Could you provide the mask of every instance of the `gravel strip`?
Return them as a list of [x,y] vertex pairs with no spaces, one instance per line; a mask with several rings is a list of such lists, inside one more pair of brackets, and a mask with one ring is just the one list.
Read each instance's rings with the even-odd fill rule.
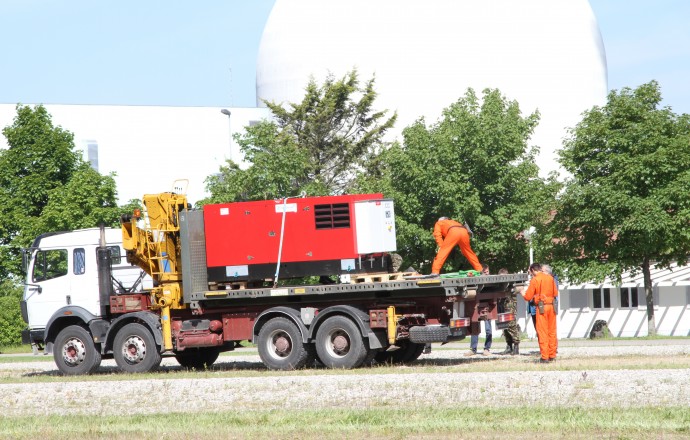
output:
[[[363,369],[354,374],[332,374],[309,376],[272,375],[268,371],[264,377],[220,378],[185,378],[120,381],[116,380],[36,383],[31,382],[31,376],[37,374],[56,374],[53,362],[0,363],[0,376],[26,377],[26,384],[0,384],[0,412],[4,415],[84,414],[95,415],[159,413],[162,409],[178,412],[237,410],[352,408],[382,408],[434,406],[439,407],[499,407],[509,405],[529,406],[545,399],[557,406],[631,407],[638,406],[690,406],[690,369],[559,371],[545,365],[544,371],[519,371],[521,362],[529,363],[537,356],[522,356],[515,364],[516,371],[480,373],[452,372],[404,374],[382,374]],[[588,356],[636,355],[651,356],[690,355],[690,345],[650,346],[564,347],[559,350],[559,358],[564,359]],[[257,355],[249,354],[241,356],[223,356],[218,361],[242,368],[262,369]],[[422,356],[422,360],[461,358],[465,352],[459,350],[435,350],[431,354]],[[174,369],[175,359],[164,359],[164,365]],[[113,361],[103,361],[104,369],[113,369]]]

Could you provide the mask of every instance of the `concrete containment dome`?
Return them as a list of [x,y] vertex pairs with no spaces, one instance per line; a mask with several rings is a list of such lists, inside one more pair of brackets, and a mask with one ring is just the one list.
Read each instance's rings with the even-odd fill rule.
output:
[[539,163],[543,173],[556,169],[555,153],[566,133],[565,128],[576,125],[583,110],[605,103],[607,88],[607,73],[604,47],[595,17],[587,0],[350,0],[334,1],[312,0],[276,0],[263,34],[257,61],[257,104],[263,107],[263,100],[287,103],[300,101],[310,76],[321,82],[330,71],[338,78],[354,67],[358,68],[361,80],[367,80],[375,73],[379,109],[397,110],[399,117],[394,134],[424,115],[427,124],[436,122],[444,109],[463,95],[469,86],[479,94],[485,88],[498,88],[508,99],[518,100],[524,116],[539,108],[542,120],[530,143],[541,147]]

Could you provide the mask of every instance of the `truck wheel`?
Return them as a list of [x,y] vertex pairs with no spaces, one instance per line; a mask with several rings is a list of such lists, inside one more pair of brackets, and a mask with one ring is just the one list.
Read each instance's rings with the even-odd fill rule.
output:
[[302,336],[300,331],[296,324],[287,318],[278,317],[270,320],[261,328],[258,337],[258,349],[261,360],[270,370],[292,370],[302,368],[309,364],[313,363],[315,358],[313,346],[302,342]]
[[403,364],[412,362],[419,358],[419,357],[424,351],[425,344],[406,342],[397,350],[393,351],[382,351],[376,354],[375,361],[383,364],[387,363],[394,364]]
[[356,368],[362,365],[369,351],[356,324],[351,320],[342,316],[334,316],[325,320],[318,330],[316,340],[316,350],[319,358],[326,367],[331,368],[342,368],[347,369]]
[[188,348],[183,351],[175,353],[175,357],[177,361],[183,368],[199,370],[203,370],[211,367],[218,358],[220,353],[219,349],[215,347],[202,347],[198,348]]
[[410,363],[416,361],[421,355],[424,352],[425,344],[415,343],[409,343],[404,356],[402,360],[403,363]]
[[392,362],[392,358],[393,352],[382,350],[377,353],[374,357],[374,361],[377,363],[383,364],[390,363]]
[[130,323],[121,328],[117,333],[114,342],[113,351],[113,355],[118,366],[123,372],[132,373],[139,373],[151,371],[159,366],[162,359],[157,347],[153,336],[149,330],[143,325],[136,323]]
[[90,374],[97,370],[101,362],[101,353],[96,349],[93,339],[87,330],[78,325],[71,325],[60,331],[54,343],[53,351],[55,363],[60,371],[66,375],[75,375]]
[[380,351],[379,349],[369,349],[366,355],[364,360],[361,365],[361,367],[370,367],[374,365],[375,363],[375,359],[376,355],[378,355]]

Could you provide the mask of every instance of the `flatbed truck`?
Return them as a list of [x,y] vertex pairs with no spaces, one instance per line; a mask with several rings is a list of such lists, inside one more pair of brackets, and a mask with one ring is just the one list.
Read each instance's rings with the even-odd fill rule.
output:
[[[500,329],[516,318],[512,313],[498,313],[501,300],[523,288],[527,274],[486,275],[466,278],[429,279],[398,272],[380,271],[386,252],[345,259],[337,267],[317,261],[313,268],[339,277],[337,282],[295,284],[295,280],[278,280],[279,269],[302,276],[303,261],[277,263],[274,279],[253,279],[252,272],[262,277],[266,270],[229,264],[224,272],[207,264],[210,254],[206,247],[218,246],[217,239],[237,244],[259,222],[257,218],[239,230],[209,230],[209,210],[190,210],[184,194],[171,192],[144,196],[142,210],[122,218],[121,229],[99,228],[41,235],[25,253],[26,283],[21,306],[27,326],[21,337],[38,352],[52,353],[58,369],[65,375],[91,374],[99,368],[102,359],[114,358],[121,371],[133,373],[156,370],[163,356],[174,356],[182,367],[201,369],[212,366],[221,352],[232,350],[245,340],[256,344],[260,358],[269,370],[290,370],[308,367],[318,362],[329,368],[353,369],[376,362],[405,363],[418,359],[427,344],[454,341],[479,332],[479,321],[492,319]],[[320,200],[290,199],[294,212],[286,200],[272,202],[283,228],[266,234],[286,245],[282,237],[294,232],[284,227],[290,212],[317,215]],[[362,232],[373,215],[365,212],[358,220],[359,205],[349,213],[349,226]],[[216,207],[219,213],[239,211],[248,216],[249,207],[231,205]],[[383,222],[385,233],[395,230],[388,211]],[[377,199],[369,208],[377,215],[380,206],[389,206]],[[373,233],[374,241],[382,234]]]

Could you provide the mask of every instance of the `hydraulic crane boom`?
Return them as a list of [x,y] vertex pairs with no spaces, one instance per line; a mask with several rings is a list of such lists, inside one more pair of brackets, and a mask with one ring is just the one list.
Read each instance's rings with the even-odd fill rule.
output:
[[123,235],[123,246],[127,252],[127,261],[140,267],[154,279],[154,286],[151,295],[153,309],[160,309],[165,350],[173,350],[172,336],[170,324],[170,309],[185,309],[182,292],[181,253],[179,238],[179,213],[187,208],[187,200],[185,195],[170,193],[143,196],[143,212],[136,209],[132,216],[123,216],[121,223]]

